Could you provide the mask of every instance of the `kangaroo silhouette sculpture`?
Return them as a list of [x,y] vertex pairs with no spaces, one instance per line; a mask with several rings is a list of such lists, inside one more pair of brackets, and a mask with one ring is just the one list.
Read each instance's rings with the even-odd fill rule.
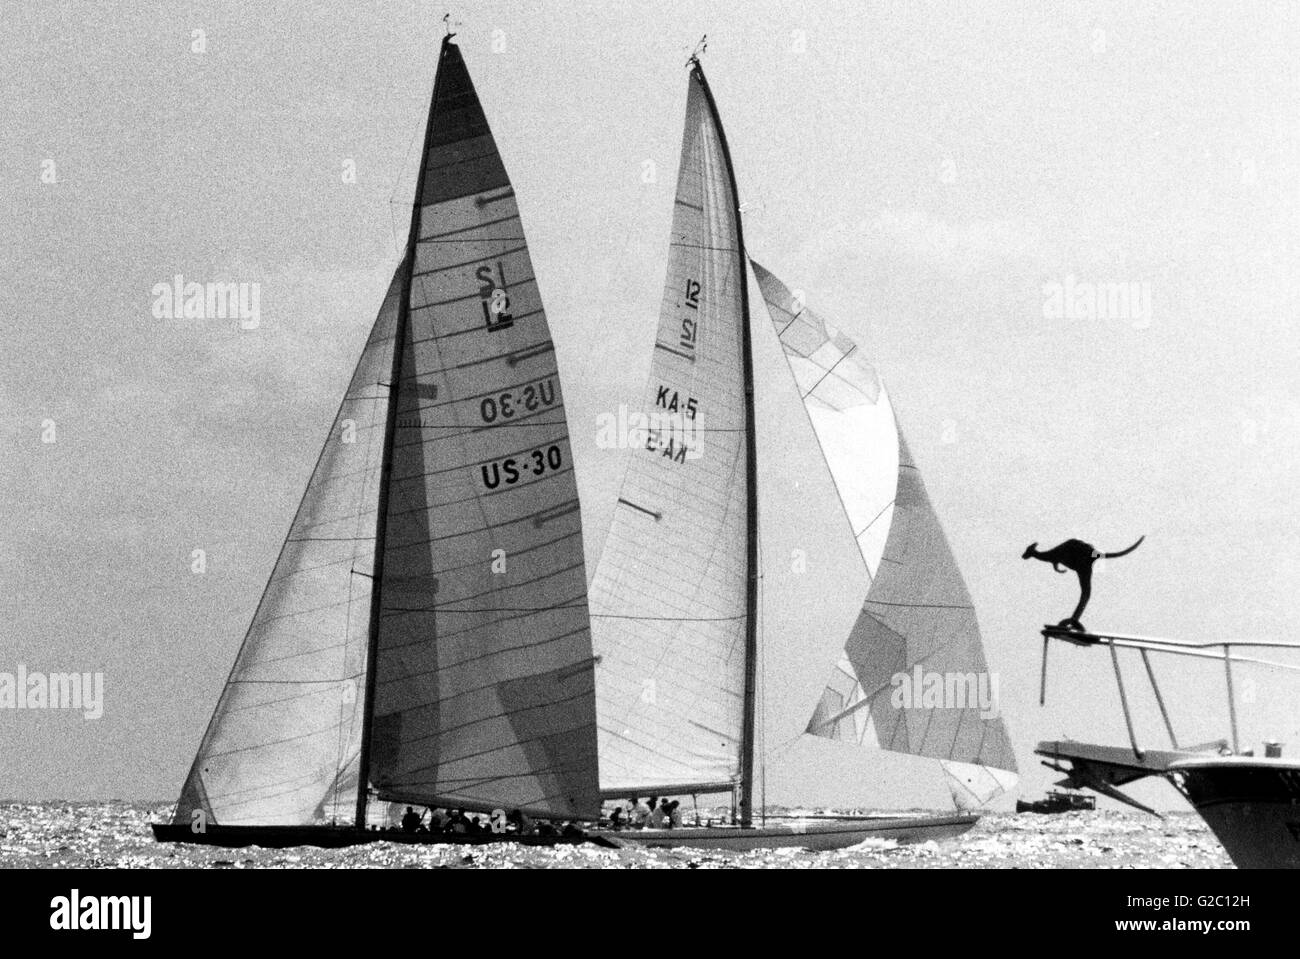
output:
[[1118,552],[1102,553],[1090,544],[1077,539],[1069,539],[1047,551],[1037,550],[1037,542],[1031,543],[1022,554],[1023,559],[1037,559],[1051,564],[1056,572],[1064,574],[1067,569],[1075,572],[1079,580],[1081,594],[1078,604],[1071,616],[1061,621],[1057,626],[1081,632],[1087,631],[1080,619],[1090,599],[1093,564],[1098,560],[1122,557],[1134,551],[1144,541],[1144,535],[1129,547]]

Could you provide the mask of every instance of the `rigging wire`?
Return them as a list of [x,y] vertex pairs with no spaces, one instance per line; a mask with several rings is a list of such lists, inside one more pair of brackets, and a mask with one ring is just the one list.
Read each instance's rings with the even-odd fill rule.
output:
[[[347,609],[345,614],[340,675],[345,674],[349,649],[351,645],[353,614],[355,604],[352,574],[365,575],[362,571],[356,569],[359,545],[364,541],[362,525],[368,512],[364,507],[370,500],[369,491],[373,481],[378,481],[382,469],[367,469],[360,482],[354,509],[356,535],[352,552],[348,591]],[[332,788],[333,794],[332,820],[337,821],[342,792],[339,788],[350,758],[345,755],[357,717],[355,684],[352,688],[353,697],[351,702],[341,696],[339,705],[338,742],[336,754],[335,781]],[[377,431],[373,426],[368,429],[364,463],[369,464],[374,462],[374,445]],[[357,398],[345,397],[344,403],[375,403],[380,401],[380,397],[362,396]],[[377,514],[377,490],[375,496],[375,524],[384,522],[385,518]],[[367,605],[367,617],[369,613],[369,603],[374,601],[373,576]],[[348,734],[344,734],[345,711],[349,713]],[[364,662],[363,672],[374,668],[374,663]],[[330,442],[340,442],[339,438],[334,436],[332,430]],[[347,682],[355,683],[355,677],[350,677]]]
[[396,194],[402,185],[405,173],[416,138],[421,131],[417,127],[413,132],[395,183],[389,197],[390,230],[392,235],[394,253],[404,254],[404,249],[400,246],[394,216],[394,208],[400,206],[406,208],[414,208],[416,202],[405,203],[396,199]]
[[704,34],[694,48],[692,53],[686,63],[686,66],[690,66],[699,62],[699,58],[707,51],[707,34]]
[[760,823],[766,826],[766,687],[766,645],[764,631],[766,620],[765,606],[766,595],[763,583],[764,579],[765,560],[764,556],[761,517],[756,506],[756,518],[759,518],[757,535],[758,551],[758,574],[759,582],[757,663],[759,671],[758,708],[758,748],[760,787]]

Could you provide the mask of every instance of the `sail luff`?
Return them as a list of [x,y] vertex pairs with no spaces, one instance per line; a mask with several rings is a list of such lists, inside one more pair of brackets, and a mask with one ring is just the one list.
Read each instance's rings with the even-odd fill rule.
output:
[[740,796],[740,823],[748,827],[752,820],[756,734],[757,614],[759,576],[758,555],[758,507],[756,437],[752,348],[747,278],[744,268],[746,257],[739,199],[733,163],[718,109],[701,65],[695,58],[693,69],[698,78],[718,136],[733,202],[732,212],[740,272],[740,305],[741,363],[744,398],[746,502],[746,612]]
[[388,522],[388,506],[398,403],[396,394],[402,371],[403,344],[409,320],[409,310],[415,247],[418,239],[421,209],[420,200],[424,192],[433,127],[433,117],[444,72],[442,60],[454,34],[448,33],[442,40],[429,107],[406,244],[401,267],[402,287],[394,338],[393,363],[388,387],[389,399],[385,429],[377,514],[375,555],[373,571],[365,692],[362,719],[362,736],[359,759],[356,825],[361,829],[366,828],[366,811],[369,788],[370,759],[377,671],[374,667],[378,648],[381,616],[381,595]]

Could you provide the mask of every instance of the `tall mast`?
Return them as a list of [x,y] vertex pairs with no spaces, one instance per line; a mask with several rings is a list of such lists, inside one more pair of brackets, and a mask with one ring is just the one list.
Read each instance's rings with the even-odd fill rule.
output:
[[741,748],[740,820],[742,826],[751,826],[753,812],[755,741],[758,573],[758,521],[756,440],[753,371],[746,259],[737,186],[731,156],[717,107],[697,55],[691,58],[693,75],[698,79],[718,133],[734,203],[734,214],[740,269],[741,326],[746,445],[746,517],[747,521],[746,564],[746,617],[743,716]]
[[427,121],[402,272],[400,300],[394,334],[394,346],[378,500],[364,701],[362,716],[362,736],[359,755],[356,827],[365,830],[370,768],[370,750],[376,682],[376,660],[378,645],[389,492],[403,350],[409,319],[410,295],[429,151],[442,74],[442,61],[454,35],[449,31],[442,41]]

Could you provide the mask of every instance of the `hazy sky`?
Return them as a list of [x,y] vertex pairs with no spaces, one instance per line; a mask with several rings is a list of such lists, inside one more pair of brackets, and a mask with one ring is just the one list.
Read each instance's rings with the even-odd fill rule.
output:
[[[1114,550],[1146,533],[1147,543],[1097,578],[1088,624],[1186,639],[1287,638],[1300,560],[1297,250],[1300,17],[1291,3],[656,3],[457,3],[459,40],[516,188],[564,379],[593,570],[622,474],[625,451],[597,448],[597,417],[640,400],[657,322],[691,47],[708,32],[706,66],[735,158],[750,252],[871,351],[972,591],[1029,795],[1052,779],[1031,754],[1037,740],[1067,735],[1120,744],[1125,733],[1108,661],[1102,652],[1055,648],[1048,706],[1038,707],[1039,624],[1066,616],[1077,594],[1073,580],[1019,559],[1026,544],[1078,536]],[[0,383],[0,669],[103,671],[104,717],[0,710],[0,796],[174,798],[217,698],[395,263],[405,233],[444,8],[426,3],[57,3],[1,2],[0,309],[5,335]],[[769,801],[946,806],[934,763],[806,739],[795,742],[856,612],[858,561],[761,304],[756,298]],[[261,323],[154,318],[152,288],[179,273],[193,280],[261,283]],[[1220,671],[1159,663],[1184,742],[1228,735]],[[1240,711],[1246,744],[1272,734],[1300,750],[1295,680],[1257,673]],[[1129,283],[1150,294],[1150,316],[1105,319],[1051,316],[1051,284]],[[1160,745],[1150,693],[1137,695],[1145,740]],[[1178,808],[1172,787],[1156,782],[1136,794]],[[807,573],[791,572],[792,551],[807,552]],[[206,573],[190,572],[194,549],[206,551]]]

